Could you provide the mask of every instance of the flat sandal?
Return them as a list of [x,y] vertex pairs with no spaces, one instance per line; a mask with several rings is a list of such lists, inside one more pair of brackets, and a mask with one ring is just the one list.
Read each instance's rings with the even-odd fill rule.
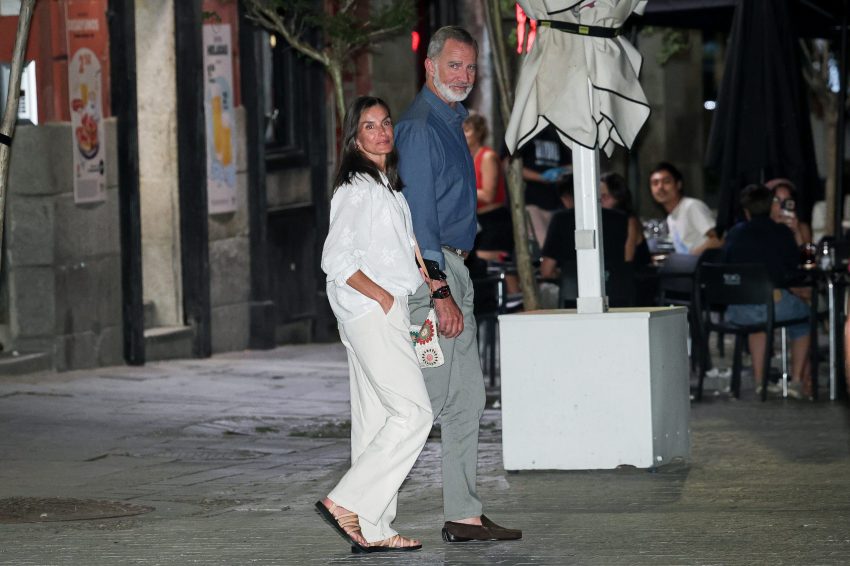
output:
[[346,513],[335,517],[332,511],[338,507],[336,504],[332,504],[330,508],[326,507],[321,501],[317,501],[315,507],[324,520],[329,523],[340,536],[352,545],[352,552],[359,552],[357,553],[369,552],[369,547],[361,545],[351,537],[351,533],[360,533],[359,516],[355,513]]
[[352,553],[357,553],[396,552],[406,552],[418,550],[422,548],[422,544],[412,544],[405,546],[403,541],[408,541],[412,542],[413,539],[407,538],[397,534],[389,538],[375,543],[369,543],[369,546],[364,548],[352,545]]

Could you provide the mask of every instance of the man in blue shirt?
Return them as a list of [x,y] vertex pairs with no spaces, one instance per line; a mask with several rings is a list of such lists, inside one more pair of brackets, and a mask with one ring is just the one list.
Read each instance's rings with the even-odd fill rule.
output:
[[474,85],[477,68],[478,44],[466,30],[449,25],[435,32],[429,44],[426,62],[426,83],[396,126],[396,146],[400,155],[399,172],[405,187],[403,193],[410,206],[414,230],[432,281],[430,289],[423,285],[409,300],[411,324],[422,324],[433,297],[445,361],[441,367],[422,369],[434,413],[441,421],[443,487],[445,524],[442,533],[447,543],[473,540],[509,540],[521,538],[521,531],[498,526],[482,514],[482,504],[476,493],[476,477],[479,423],[485,404],[485,394],[477,342],[477,327],[473,313],[473,286],[464,263],[476,235],[476,181],[473,162],[461,126],[468,113],[460,102],[466,98]]

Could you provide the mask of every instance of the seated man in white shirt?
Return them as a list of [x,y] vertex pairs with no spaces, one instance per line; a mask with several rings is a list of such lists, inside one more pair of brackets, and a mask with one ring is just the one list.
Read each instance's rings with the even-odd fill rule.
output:
[[667,213],[667,225],[676,252],[697,255],[708,249],[721,247],[722,243],[715,230],[715,218],[706,204],[700,200],[683,195],[683,180],[681,172],[670,163],[661,162],[650,173],[650,187],[653,198]]

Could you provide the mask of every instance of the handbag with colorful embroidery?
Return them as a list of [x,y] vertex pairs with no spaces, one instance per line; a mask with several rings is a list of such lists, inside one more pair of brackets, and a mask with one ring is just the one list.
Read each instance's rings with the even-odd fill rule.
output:
[[410,333],[417,359],[421,368],[431,368],[441,366],[445,361],[444,356],[439,343],[437,329],[437,320],[432,300],[427,316],[421,327],[414,325],[410,325]]
[[[438,340],[438,322],[434,307],[434,303],[432,298],[426,318],[421,326],[411,325],[409,330],[415,352],[420,368],[432,368],[442,366],[445,359]],[[427,277],[427,271],[419,249],[418,244],[414,243],[415,253],[418,262],[426,279],[426,285],[430,287]]]

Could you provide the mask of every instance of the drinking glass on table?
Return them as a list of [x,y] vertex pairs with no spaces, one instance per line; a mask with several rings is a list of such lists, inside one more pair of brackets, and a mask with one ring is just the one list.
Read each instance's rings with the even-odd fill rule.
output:
[[801,256],[801,267],[804,269],[812,269],[816,266],[817,246],[812,243],[807,243],[800,246]]

